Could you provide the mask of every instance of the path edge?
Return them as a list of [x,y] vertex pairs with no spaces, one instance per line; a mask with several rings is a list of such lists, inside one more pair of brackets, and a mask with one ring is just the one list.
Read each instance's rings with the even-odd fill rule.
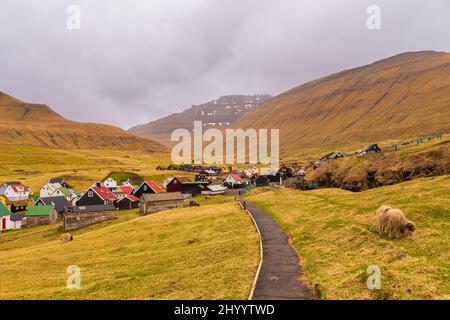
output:
[[262,237],[260,230],[255,220],[250,211],[245,209],[241,201],[237,201],[240,206],[250,217],[253,222],[253,223],[258,234],[260,251],[260,260],[254,279],[251,290],[248,297],[248,300],[253,300],[254,291],[255,291],[257,283],[262,266],[264,258],[263,250]]

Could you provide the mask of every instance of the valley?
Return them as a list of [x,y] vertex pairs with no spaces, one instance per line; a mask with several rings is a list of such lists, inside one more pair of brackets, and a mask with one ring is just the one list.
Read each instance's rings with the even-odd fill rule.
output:
[[[45,105],[24,102],[0,92],[0,182],[19,181],[34,190],[30,201],[51,178],[60,177],[69,182],[71,187],[86,194],[93,185],[110,177],[120,185],[128,179],[133,191],[151,179],[162,190],[153,192],[163,202],[177,192],[179,207],[145,215],[145,197],[133,199],[143,209],[115,210],[116,218],[73,231],[73,240],[65,244],[58,239],[65,230],[60,218],[56,224],[30,227],[0,233],[1,299],[248,299],[260,260],[260,243],[258,232],[248,214],[235,202],[236,198],[251,202],[269,215],[284,231],[302,262],[305,280],[318,299],[449,299],[450,195],[450,54],[438,52],[414,52],[402,54],[306,83],[279,95],[226,96],[126,131],[113,126],[91,123],[80,123],[66,119]],[[203,121],[204,128],[233,129],[280,129],[280,166],[293,172],[299,184],[287,185],[288,177],[282,175],[257,186],[256,179],[270,174],[247,174],[250,163],[233,164],[231,172],[211,172],[206,166],[197,170],[167,169],[172,164],[170,135],[173,129],[184,128],[191,132],[194,120]],[[383,204],[401,209],[418,227],[412,236],[394,240],[378,234],[376,211]],[[234,187],[235,182],[241,189],[193,194],[162,187],[168,178],[196,186]],[[66,290],[67,265],[79,265],[82,271],[82,290]],[[382,276],[382,288],[374,291],[367,288],[367,266],[380,266]],[[23,274],[21,283],[6,275],[19,271]],[[328,159],[335,151],[344,157]],[[377,152],[364,152],[375,144]],[[194,159],[184,160],[183,168]],[[114,205],[106,201],[98,205]]]

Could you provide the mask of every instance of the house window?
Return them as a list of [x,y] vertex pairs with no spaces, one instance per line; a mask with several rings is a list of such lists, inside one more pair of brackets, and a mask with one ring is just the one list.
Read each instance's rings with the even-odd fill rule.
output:
[[88,192],[88,197],[91,198],[93,197],[93,192],[94,191],[90,190]]
[[144,191],[147,191],[148,189],[147,185],[146,184],[143,188]]

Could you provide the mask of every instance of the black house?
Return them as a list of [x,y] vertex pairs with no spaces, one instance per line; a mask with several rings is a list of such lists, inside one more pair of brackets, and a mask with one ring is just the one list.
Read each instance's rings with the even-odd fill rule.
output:
[[382,151],[381,146],[380,148],[377,144],[373,144],[369,146],[366,150],[366,154],[375,153],[381,153]]
[[293,170],[290,168],[286,166],[282,166],[278,171],[280,173],[281,173],[283,178],[289,178],[293,176]]
[[137,198],[138,198],[139,200],[142,195],[143,194],[151,194],[162,193],[164,190],[155,182],[151,180],[146,180],[148,181],[144,181],[139,188],[135,191],[133,195]]
[[56,197],[51,197],[39,198],[35,205],[53,205],[58,213],[63,213],[65,208],[71,206],[72,204],[63,196],[58,196]]
[[323,163],[330,160],[334,160],[335,159],[344,157],[344,154],[342,152],[338,151],[334,151],[326,155],[320,159],[320,162]]
[[117,202],[115,206],[120,210],[129,210],[134,209],[139,207],[139,199],[132,195],[128,195],[126,196]]
[[95,186],[88,189],[81,197],[76,203],[77,206],[84,206],[101,205],[105,205],[112,204],[118,199],[114,195],[108,188],[104,187],[99,187]]
[[205,187],[210,183],[208,182],[202,182],[198,181],[196,182],[183,182],[181,185],[181,193],[184,194],[191,194],[193,197],[197,195],[201,194],[201,192],[205,190]]
[[270,174],[266,176],[270,184],[271,183],[280,183],[280,178],[282,177],[282,173],[278,172],[275,174]]
[[267,186],[269,184],[269,180],[267,176],[261,175],[263,176],[259,176],[255,179],[255,183],[254,181],[256,187],[260,187]]

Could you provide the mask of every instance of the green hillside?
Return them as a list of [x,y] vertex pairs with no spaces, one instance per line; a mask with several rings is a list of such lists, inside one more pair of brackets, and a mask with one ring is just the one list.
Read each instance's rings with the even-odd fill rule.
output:
[[[324,189],[304,192],[290,189],[256,189],[247,198],[269,212],[288,234],[301,257],[306,270],[306,277],[311,286],[316,288],[321,298],[326,299],[450,299],[450,176],[432,178],[422,178],[395,185],[373,189],[358,194],[338,189]],[[378,234],[375,210],[382,205],[388,205],[399,208],[405,212],[406,217],[414,222],[418,228],[413,237],[396,240],[391,240]],[[382,286],[381,290],[367,290],[367,268],[370,264],[380,266]]]

